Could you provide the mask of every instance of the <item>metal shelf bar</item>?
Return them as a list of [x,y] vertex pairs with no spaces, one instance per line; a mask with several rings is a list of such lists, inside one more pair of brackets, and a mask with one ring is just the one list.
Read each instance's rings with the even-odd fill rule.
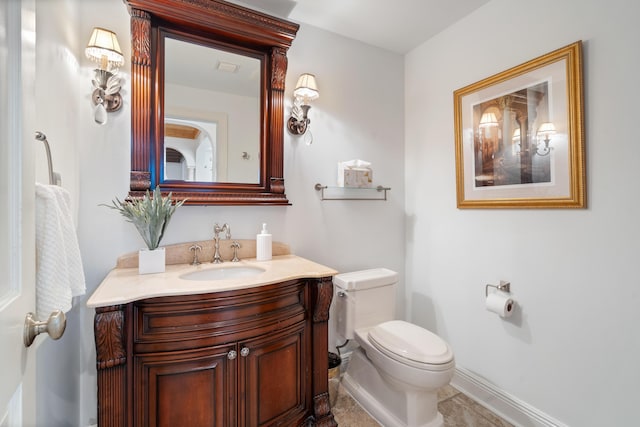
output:
[[[387,191],[392,189],[389,187],[380,186],[369,188],[345,187],[332,187],[324,186],[318,183],[314,187],[316,191],[320,191],[321,195],[321,200],[380,200],[387,201]],[[367,195],[373,193],[381,196],[377,197],[371,197]],[[362,197],[356,195],[358,194],[364,195]]]

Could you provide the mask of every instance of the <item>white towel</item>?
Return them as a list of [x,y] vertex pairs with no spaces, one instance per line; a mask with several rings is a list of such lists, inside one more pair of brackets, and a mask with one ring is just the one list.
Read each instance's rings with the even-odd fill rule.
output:
[[72,306],[72,297],[86,293],[85,280],[76,232],[71,213],[70,204],[70,196],[67,190],[61,187],[36,183],[36,297],[36,308],[38,320],[46,320],[54,310],[59,309],[68,312]]

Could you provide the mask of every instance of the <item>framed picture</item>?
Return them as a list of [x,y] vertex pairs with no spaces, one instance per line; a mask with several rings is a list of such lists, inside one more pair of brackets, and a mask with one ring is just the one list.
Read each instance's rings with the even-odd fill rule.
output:
[[457,208],[585,208],[585,173],[582,66],[582,42],[572,44],[455,91],[454,100],[457,184]]

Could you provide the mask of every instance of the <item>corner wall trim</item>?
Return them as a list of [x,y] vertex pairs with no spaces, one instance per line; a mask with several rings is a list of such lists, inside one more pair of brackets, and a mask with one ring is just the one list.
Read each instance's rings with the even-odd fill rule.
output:
[[501,390],[483,378],[463,368],[456,367],[454,376],[450,384],[475,400],[481,405],[502,417],[517,426],[524,427],[567,427],[569,426],[555,419],[517,398]]

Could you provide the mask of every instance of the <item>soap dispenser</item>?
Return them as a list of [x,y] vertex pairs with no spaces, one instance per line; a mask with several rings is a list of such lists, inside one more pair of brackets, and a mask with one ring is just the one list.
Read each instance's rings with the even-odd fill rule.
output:
[[256,257],[257,261],[266,261],[272,259],[272,235],[268,232],[266,223],[263,223],[261,232],[256,236]]

